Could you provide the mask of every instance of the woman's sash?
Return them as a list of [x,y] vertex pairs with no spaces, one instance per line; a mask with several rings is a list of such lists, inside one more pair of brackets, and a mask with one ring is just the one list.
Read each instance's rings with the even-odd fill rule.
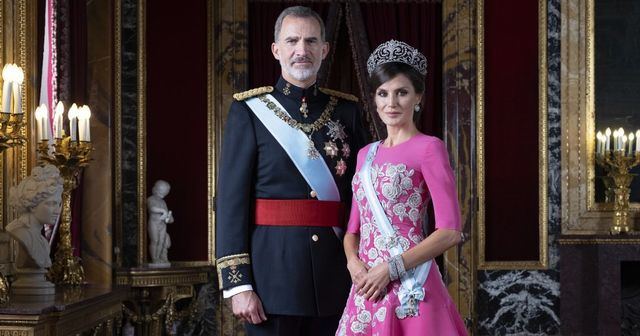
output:
[[[269,109],[266,104],[256,97],[244,101],[286,152],[312,190],[316,191],[318,200],[329,201],[340,201],[340,195],[334,179],[328,167],[323,159],[309,159],[306,152],[307,145],[310,140],[304,132],[298,129],[293,128],[281,119],[276,116],[274,112]],[[266,98],[281,109],[286,112],[286,110],[271,94],[265,94]]]
[[[391,256],[401,255],[404,252],[398,241],[395,231],[391,224],[389,219],[384,211],[375,191],[371,175],[371,166],[376,154],[380,141],[371,144],[364,164],[359,174],[361,178],[365,193],[368,202],[378,229],[385,238],[388,243],[387,247]],[[414,268],[407,271],[406,275],[401,278],[401,285],[398,294],[400,305],[395,311],[398,318],[402,319],[419,315],[419,309],[418,302],[424,300],[425,295],[424,284],[427,278],[433,260],[429,260],[424,263]]]

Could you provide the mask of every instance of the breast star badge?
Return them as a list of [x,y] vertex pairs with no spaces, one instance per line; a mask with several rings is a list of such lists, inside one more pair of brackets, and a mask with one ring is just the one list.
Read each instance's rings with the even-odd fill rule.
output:
[[344,142],[343,141],[341,152],[342,150],[342,153],[345,158],[349,158],[350,154],[350,147],[348,143]]
[[347,166],[344,160],[340,159],[337,163],[335,168],[336,170],[336,174],[339,176],[341,176],[345,174],[346,172]]
[[336,157],[334,156],[338,155],[338,149],[337,144],[332,141],[328,141],[330,142],[325,142],[324,150],[325,150],[326,155],[330,157]]

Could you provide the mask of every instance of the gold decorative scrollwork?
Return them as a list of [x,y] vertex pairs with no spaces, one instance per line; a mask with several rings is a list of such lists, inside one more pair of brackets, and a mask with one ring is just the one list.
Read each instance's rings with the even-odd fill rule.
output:
[[170,292],[161,307],[151,314],[138,314],[124,304],[122,304],[122,307],[125,317],[135,324],[145,324],[158,321],[161,321],[164,316],[164,326],[168,335],[173,335],[173,327],[176,321],[189,317],[187,323],[192,323],[192,322],[197,314],[197,301],[194,297],[187,308],[181,311],[177,311],[175,304],[176,300],[176,296],[174,292]]

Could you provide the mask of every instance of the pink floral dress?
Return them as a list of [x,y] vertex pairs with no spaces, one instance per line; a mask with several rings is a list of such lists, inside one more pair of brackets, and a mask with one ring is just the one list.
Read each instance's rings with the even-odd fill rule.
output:
[[[425,237],[422,228],[423,219],[429,200],[433,200],[436,229],[460,230],[460,217],[455,182],[443,141],[435,137],[419,134],[405,142],[390,148],[380,145],[371,167],[372,181],[379,200],[395,231],[404,252],[422,241]],[[400,319],[396,317],[395,308],[399,306],[398,292],[401,281],[392,281],[387,288],[387,294],[379,302],[369,302],[356,293],[352,287],[336,335],[431,335],[435,336],[466,335],[466,329],[444,284],[435,261],[424,284],[425,299],[419,303],[419,316]],[[354,196],[347,232],[360,235],[359,258],[370,267],[388,260],[390,256],[385,244],[385,238],[377,228],[372,215],[359,174],[370,146],[369,144],[358,153],[357,171],[352,182]]]

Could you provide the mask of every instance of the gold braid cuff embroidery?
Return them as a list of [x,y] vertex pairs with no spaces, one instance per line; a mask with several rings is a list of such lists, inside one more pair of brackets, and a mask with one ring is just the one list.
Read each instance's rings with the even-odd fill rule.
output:
[[219,284],[219,286],[222,290],[223,286],[223,271],[229,268],[227,279],[230,283],[235,284],[241,282],[244,276],[241,271],[237,269],[237,266],[244,265],[251,265],[249,254],[244,252],[243,254],[239,254],[226,256],[218,259],[217,262],[217,269]]

